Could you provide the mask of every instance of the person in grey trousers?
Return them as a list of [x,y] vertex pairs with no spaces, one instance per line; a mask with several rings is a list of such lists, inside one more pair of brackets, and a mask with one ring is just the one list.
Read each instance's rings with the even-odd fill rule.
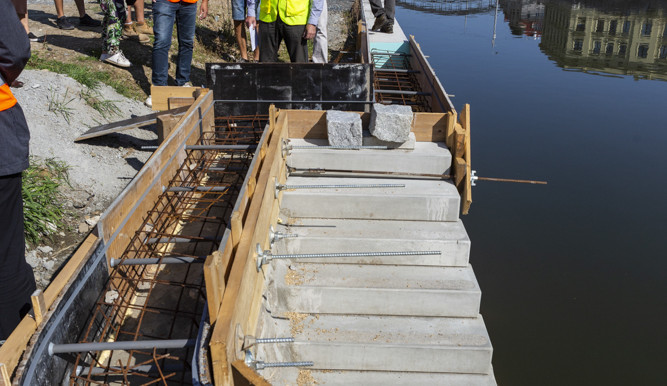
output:
[[376,19],[370,31],[386,33],[393,33],[393,29],[395,12],[395,0],[385,0],[383,7],[382,0],[370,0],[371,10]]
[[6,339],[31,308],[30,296],[36,289],[32,268],[26,263],[22,191],[22,171],[29,166],[29,152],[28,148],[30,135],[24,114],[8,86],[19,76],[30,57],[30,44],[28,36],[18,17],[11,1],[0,1],[0,342]]

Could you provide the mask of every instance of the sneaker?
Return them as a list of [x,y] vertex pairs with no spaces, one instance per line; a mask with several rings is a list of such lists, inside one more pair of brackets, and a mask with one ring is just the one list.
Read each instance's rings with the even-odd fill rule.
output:
[[153,28],[149,26],[144,22],[137,22],[135,23],[134,24],[134,28],[137,33],[142,34],[150,35],[154,35],[154,33]]
[[192,83],[188,81],[181,85],[181,87],[193,87]]
[[44,41],[44,37],[42,36],[37,36],[30,32],[29,34],[28,32],[28,37],[31,42],[42,42]]
[[79,26],[92,27],[96,27],[101,26],[101,22],[98,20],[96,20],[91,17],[87,14],[84,14],[84,16],[79,18]]
[[100,60],[101,61],[115,65],[121,67],[126,68],[131,66],[131,62],[125,57],[121,50],[119,50],[115,53],[102,53]]
[[151,107],[152,107],[152,96],[148,96],[148,97],[145,102],[144,102],[146,106]]
[[371,29],[371,31],[379,31],[380,28],[387,20],[386,16],[383,14],[379,15],[381,16],[376,17],[375,21]]
[[69,22],[65,16],[56,19],[56,24],[59,29],[67,30],[71,30],[75,27]]

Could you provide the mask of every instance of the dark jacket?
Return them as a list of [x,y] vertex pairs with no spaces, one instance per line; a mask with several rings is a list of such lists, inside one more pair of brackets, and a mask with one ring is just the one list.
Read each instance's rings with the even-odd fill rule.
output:
[[[14,6],[10,1],[0,0],[0,75],[4,83],[11,84],[19,75],[30,57],[30,43],[26,33],[17,16]],[[22,109],[17,103],[14,107],[0,112],[0,176],[16,174],[28,167],[28,162],[29,151],[28,146],[30,135]]]

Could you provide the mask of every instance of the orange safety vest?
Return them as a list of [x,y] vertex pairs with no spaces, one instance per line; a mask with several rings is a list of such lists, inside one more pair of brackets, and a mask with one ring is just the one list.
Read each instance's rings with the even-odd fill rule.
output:
[[167,0],[171,2],[177,3],[181,1],[188,3],[195,3],[199,0]]
[[13,95],[8,84],[4,83],[0,88],[0,111],[6,110],[12,107],[17,104],[17,100]]

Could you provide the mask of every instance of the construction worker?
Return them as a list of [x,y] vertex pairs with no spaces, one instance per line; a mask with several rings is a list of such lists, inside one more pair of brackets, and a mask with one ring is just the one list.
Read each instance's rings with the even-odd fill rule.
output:
[[307,40],[313,39],[316,35],[316,30],[324,4],[324,0],[261,0],[260,7],[259,23],[257,23],[255,8],[256,0],[248,0],[248,15],[245,20],[248,27],[259,25],[260,49],[260,62],[277,62],[277,54],[281,41],[284,40],[291,62],[308,62],[308,53]]
[[28,147],[30,135],[23,112],[12,93],[9,86],[20,74],[30,57],[30,44],[28,36],[19,19],[11,1],[0,1],[0,341],[5,340],[30,309],[30,296],[36,288],[32,269],[25,261],[25,244],[22,195],[21,190],[22,179],[21,174],[29,165],[29,152]]
[[395,12],[395,0],[384,0],[384,6],[380,0],[370,0],[371,10],[376,19],[370,31],[386,33],[393,33],[393,29]]

